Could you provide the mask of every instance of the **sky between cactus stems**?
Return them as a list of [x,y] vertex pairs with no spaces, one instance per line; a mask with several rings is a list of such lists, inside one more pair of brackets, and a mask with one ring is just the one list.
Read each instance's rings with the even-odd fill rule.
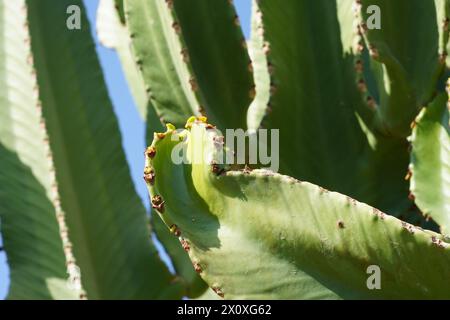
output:
[[[132,177],[138,193],[148,208],[147,191],[145,185],[142,181],[142,170],[144,163],[144,159],[142,155],[145,145],[145,141],[144,137],[145,129],[143,121],[140,119],[127,86],[117,55],[112,51],[104,48],[99,43],[95,33],[95,17],[99,0],[82,0],[84,1],[97,47],[97,50],[104,73],[109,93],[113,103],[115,112],[118,117],[124,148],[131,171]],[[251,0],[235,0],[235,5],[240,17],[245,36],[249,38],[250,28]],[[4,252],[0,252],[0,299],[4,298],[7,294],[9,283],[9,273]],[[160,250],[162,258],[166,261],[168,261],[166,254]],[[0,246],[2,246],[2,240],[0,234]]]

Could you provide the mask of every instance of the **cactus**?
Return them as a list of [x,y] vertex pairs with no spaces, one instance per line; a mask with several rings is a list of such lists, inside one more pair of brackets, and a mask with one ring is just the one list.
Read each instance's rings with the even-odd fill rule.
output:
[[[193,159],[216,159],[218,154],[218,135],[198,120],[191,128],[180,133],[170,129],[155,139],[151,147],[156,151],[155,155],[147,158],[146,164],[155,174],[155,181],[148,184],[154,208],[173,233],[188,250],[195,268],[218,295],[228,299],[302,298],[306,299],[347,298],[450,298],[448,287],[442,285],[448,278],[448,265],[450,261],[450,244],[440,240],[440,235],[422,230],[344,195],[326,190],[315,185],[265,170],[244,171],[228,171],[222,174],[216,174],[208,161],[200,162]],[[371,265],[376,265],[383,271],[382,290],[368,290],[366,284],[366,268]],[[172,150],[185,135],[188,164],[176,166],[171,159]],[[428,272],[432,267],[436,272]]]
[[[449,107],[444,82],[450,75],[448,64],[450,0],[335,0],[297,1],[253,0],[251,39],[244,39],[232,0],[100,0],[96,30],[103,45],[117,52],[140,115],[147,124],[144,177],[152,208],[150,215],[135,192],[120,141],[121,137],[106,89],[81,0],[0,0],[0,229],[11,272],[9,299],[183,299],[293,299],[450,298],[447,282],[450,275],[450,220]],[[279,174],[263,168],[263,164],[222,164],[223,138],[217,129],[247,129],[251,135],[259,129],[279,129]],[[53,26],[66,23],[66,7],[76,4],[81,8],[82,30],[69,30]],[[151,237],[162,243],[174,267],[173,273],[161,260]],[[381,271],[380,289],[372,289],[368,273],[375,268]],[[372,28],[372,5],[381,11],[381,29]],[[181,146],[186,152],[185,162],[176,165],[171,154]]]

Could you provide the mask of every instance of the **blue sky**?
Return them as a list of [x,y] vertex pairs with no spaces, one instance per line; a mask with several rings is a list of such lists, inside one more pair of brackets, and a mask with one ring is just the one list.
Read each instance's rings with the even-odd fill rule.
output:
[[[145,125],[139,116],[129,91],[117,56],[114,51],[104,48],[99,44],[95,34],[95,17],[99,0],[84,0],[87,12],[91,25],[97,46],[97,50],[104,73],[110,96],[114,106],[114,110],[119,120],[119,124],[122,135],[123,145],[131,171],[132,177],[136,187],[137,192],[148,207],[147,191],[145,185],[142,181],[142,169],[144,165],[143,161],[142,152],[145,147]],[[245,35],[248,39],[250,29],[251,0],[235,0],[235,5],[241,20]],[[9,284],[9,273],[6,261],[6,257],[4,253],[0,253],[0,299],[6,295]],[[166,255],[162,252],[162,257],[166,260]],[[2,244],[0,236],[0,246]]]

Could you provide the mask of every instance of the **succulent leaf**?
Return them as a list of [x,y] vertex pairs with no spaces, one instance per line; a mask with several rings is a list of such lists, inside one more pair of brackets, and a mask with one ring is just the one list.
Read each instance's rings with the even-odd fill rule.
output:
[[[189,254],[195,268],[217,294],[226,299],[259,299],[270,298],[293,299],[318,298],[450,298],[450,293],[446,281],[450,274],[450,244],[441,240],[441,235],[412,226],[365,204],[338,193],[328,191],[315,185],[264,170],[244,171],[230,171],[218,174],[212,170],[211,159],[215,160],[220,152],[215,143],[218,134],[213,130],[206,129],[207,125],[198,121],[193,123],[190,129],[183,132],[166,131],[164,139],[155,139],[152,145],[157,151],[155,158],[146,158],[146,165],[152,167],[156,175],[155,183],[149,186],[150,195],[164,202],[164,209],[159,215],[175,236],[190,244]],[[371,290],[367,288],[368,268],[373,264],[381,269],[381,290]],[[186,164],[173,163],[173,153],[182,143],[186,149]],[[180,142],[179,136],[186,135],[186,139]]]
[[449,234],[450,230],[450,136],[449,113],[447,101],[447,95],[441,94],[428,106],[422,110],[415,122],[416,122],[411,138],[412,145],[411,162],[411,192],[415,199],[416,203],[423,213],[430,216],[439,223],[444,234]]

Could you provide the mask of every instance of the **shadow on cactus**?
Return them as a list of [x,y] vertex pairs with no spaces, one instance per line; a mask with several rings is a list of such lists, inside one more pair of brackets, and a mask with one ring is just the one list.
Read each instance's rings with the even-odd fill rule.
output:
[[[449,105],[446,87],[450,0],[349,0],[285,1],[263,0],[253,2],[251,38],[245,40],[233,2],[226,0],[100,0],[96,30],[103,45],[116,50],[140,114],[147,125],[146,165],[143,174],[152,205],[151,218],[134,190],[123,151],[117,121],[112,109],[81,0],[0,0],[0,113],[0,229],[11,272],[9,299],[212,299],[295,299],[450,298],[447,282],[450,276],[450,170]],[[279,159],[279,173],[268,170],[260,163],[222,164],[225,141],[218,130],[243,129],[250,135],[261,129],[279,130],[279,152],[266,145]],[[79,5],[83,29],[74,31],[54,27],[55,22],[65,26],[68,5]],[[151,238],[154,233],[166,250],[174,267],[174,273],[162,262]],[[369,29],[367,7],[375,5],[380,9],[381,29]],[[185,162],[177,164],[172,156],[182,148]]]

